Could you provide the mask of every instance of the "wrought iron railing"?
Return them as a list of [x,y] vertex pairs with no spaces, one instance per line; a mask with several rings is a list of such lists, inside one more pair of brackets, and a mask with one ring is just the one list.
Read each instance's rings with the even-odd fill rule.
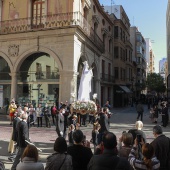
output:
[[5,34],[16,33],[33,31],[44,30],[60,28],[67,27],[75,26],[79,26],[82,30],[94,43],[99,49],[100,50],[103,52],[104,48],[103,42],[97,34],[96,34],[87,21],[80,12],[71,12],[69,13],[64,13],[48,15],[33,17],[16,19],[12,20],[8,20],[2,21],[0,23],[0,34]]
[[101,73],[101,80],[107,82],[114,83],[115,81],[115,80],[114,76],[112,76],[108,74]]
[[58,73],[59,72],[53,71],[50,72],[42,71],[37,72],[33,71],[28,71],[30,72],[25,71],[21,71],[19,75],[18,73],[18,80],[21,81],[26,82],[24,81],[31,82],[37,81],[39,80],[44,81],[55,80],[55,81],[60,79],[60,77]]

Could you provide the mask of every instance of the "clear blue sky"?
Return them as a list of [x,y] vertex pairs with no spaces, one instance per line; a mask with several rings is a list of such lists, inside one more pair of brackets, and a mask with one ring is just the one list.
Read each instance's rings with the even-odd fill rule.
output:
[[[168,0],[113,0],[114,4],[117,5],[122,5],[126,13],[129,18],[131,25],[131,26],[135,26],[139,28],[139,30],[145,38],[149,38],[155,42],[152,44],[155,56],[155,68],[157,73],[159,70],[159,60],[165,57],[167,57],[166,46],[166,12],[167,8]],[[111,6],[111,0],[99,0],[100,4],[102,4],[105,6]]]

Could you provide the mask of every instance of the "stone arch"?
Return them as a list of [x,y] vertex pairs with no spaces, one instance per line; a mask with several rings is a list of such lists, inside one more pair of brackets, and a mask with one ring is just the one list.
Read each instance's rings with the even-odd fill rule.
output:
[[5,59],[6,63],[7,62],[11,72],[12,69],[13,71],[13,65],[10,59],[5,53],[0,51],[0,56]]
[[14,70],[17,72],[20,68],[24,60],[29,56],[34,53],[41,52],[47,53],[48,54],[52,57],[54,58],[58,65],[60,71],[63,70],[63,66],[61,61],[57,54],[53,51],[52,50],[45,47],[40,46],[39,49],[39,51],[37,51],[37,47],[34,47],[27,50],[20,55],[17,60],[14,67]]

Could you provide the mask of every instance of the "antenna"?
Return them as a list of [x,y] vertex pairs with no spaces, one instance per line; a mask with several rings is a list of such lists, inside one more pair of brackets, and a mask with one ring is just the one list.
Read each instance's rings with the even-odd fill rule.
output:
[[115,4],[113,0],[111,0],[111,13],[112,15],[112,10],[113,4]]

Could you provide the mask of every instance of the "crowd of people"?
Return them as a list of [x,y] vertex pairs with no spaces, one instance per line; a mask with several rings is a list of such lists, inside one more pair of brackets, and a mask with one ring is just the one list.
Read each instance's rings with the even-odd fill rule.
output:
[[[91,139],[89,143],[86,137],[81,130],[80,123],[78,120],[78,115],[75,113],[70,114],[68,103],[61,103],[58,109],[54,103],[50,108],[46,103],[43,108],[40,103],[37,108],[27,104],[22,108],[19,104],[18,107],[13,99],[10,105],[16,105],[13,113],[13,118],[10,119],[13,127],[11,138],[13,149],[11,146],[10,152],[15,154],[11,156],[13,163],[11,170],[19,170],[23,169],[26,170],[30,169],[43,170],[85,170],[109,170],[113,169],[118,170],[158,170],[156,169],[165,170],[170,169],[170,139],[163,134],[162,127],[158,125],[153,127],[153,135],[155,138],[151,143],[147,143],[146,135],[143,130],[143,123],[139,119],[140,115],[142,117],[139,113],[135,124],[135,128],[131,129],[127,132],[123,131],[121,136],[118,140],[114,133],[110,132],[109,126],[110,112],[110,106],[108,100],[103,108],[99,108],[97,116],[94,116],[89,123],[93,123],[93,128],[91,132]],[[56,132],[58,137],[54,144],[54,153],[48,156],[46,161],[45,168],[43,165],[38,159],[38,150],[34,145],[30,144],[29,133],[29,128],[32,126],[42,127],[43,116],[45,120],[45,126],[50,128],[52,124],[56,126]],[[90,147],[90,143],[94,146],[94,150]],[[136,109],[142,108],[142,105]],[[68,142],[66,141],[66,137],[68,137]],[[165,108],[162,105],[162,110]],[[68,128],[68,133],[65,132]],[[10,110],[10,117],[12,115]]]

